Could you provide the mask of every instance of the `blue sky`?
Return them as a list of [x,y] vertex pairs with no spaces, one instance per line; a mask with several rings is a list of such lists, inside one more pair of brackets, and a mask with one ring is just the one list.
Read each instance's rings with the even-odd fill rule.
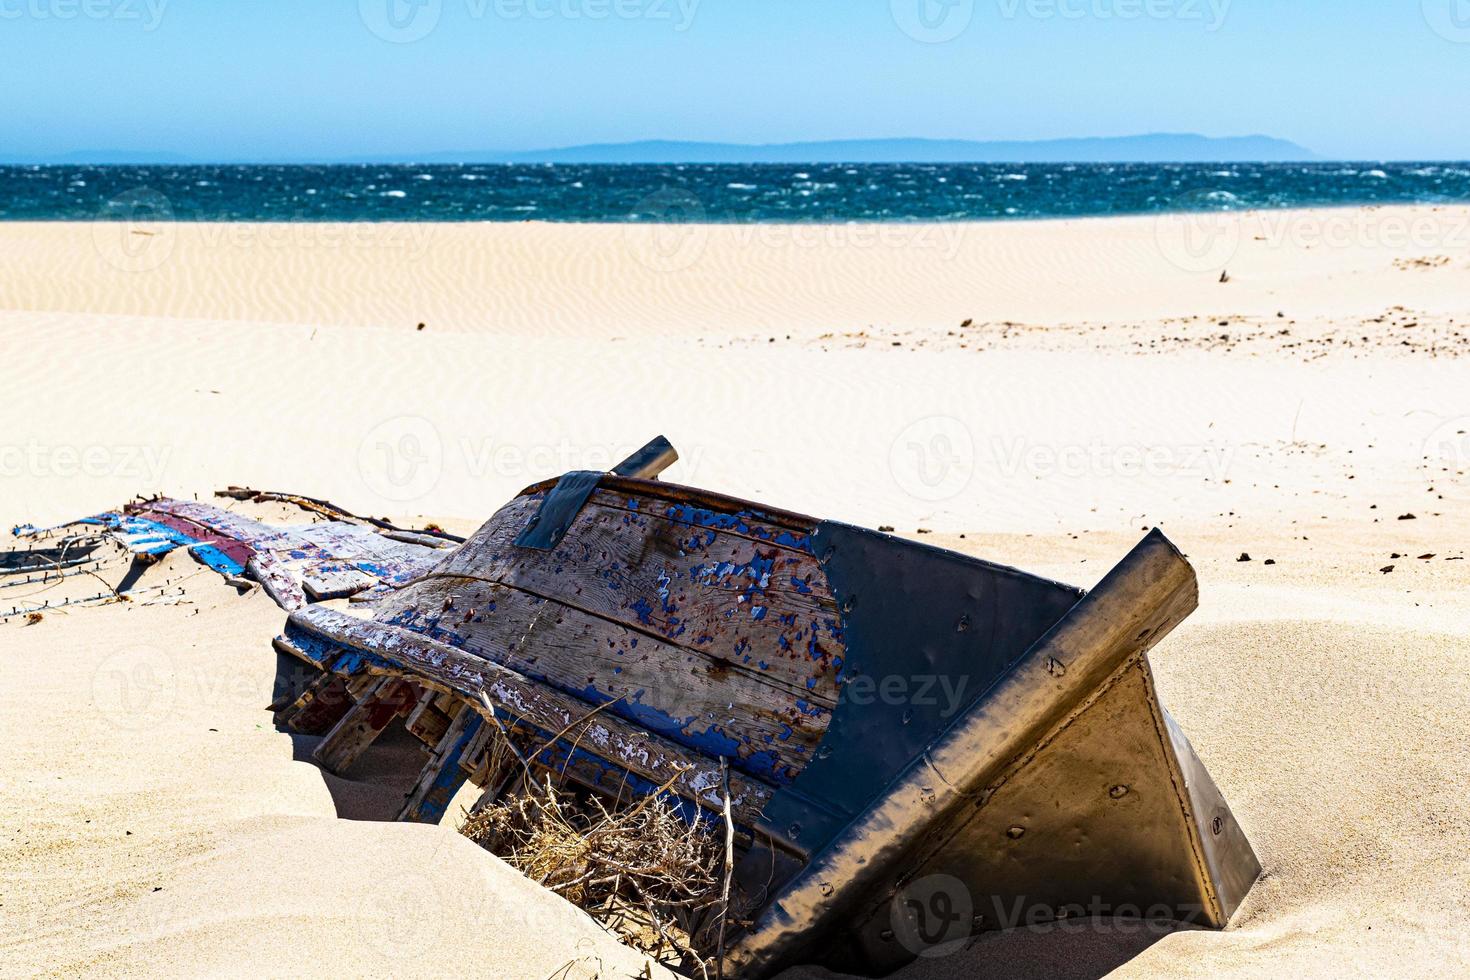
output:
[[310,159],[462,149],[521,149],[650,138],[761,142],[887,136],[1006,139],[1192,131],[1215,135],[1262,133],[1294,140],[1327,157],[1470,159],[1470,0],[265,0],[0,0],[0,150],[7,156],[53,155],[78,150],[165,151],[205,160]]

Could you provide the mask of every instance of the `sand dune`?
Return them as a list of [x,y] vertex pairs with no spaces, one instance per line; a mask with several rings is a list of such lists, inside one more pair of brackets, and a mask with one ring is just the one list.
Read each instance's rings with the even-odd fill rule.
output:
[[[600,226],[117,226],[0,224],[0,410],[0,521],[49,523],[110,507],[139,491],[205,496],[226,483],[301,491],[362,511],[472,526],[526,484],[569,469],[602,468],[659,431],[685,455],[668,478],[902,533],[1089,586],[1151,526],[1163,526],[1200,570],[1202,608],[1154,654],[1161,691],[1248,831],[1268,871],[1229,931],[1138,935],[1109,927],[987,935],[952,957],[914,964],[903,977],[1036,976],[1466,975],[1470,944],[1457,924],[1470,897],[1470,685],[1470,401],[1469,208],[1282,213],[1191,227],[1177,219],[1070,221],[882,229],[627,228]],[[522,977],[637,975],[643,961],[451,831],[376,822],[396,799],[389,774],[411,746],[384,744],[363,779],[325,779],[267,716],[280,611],[202,576],[188,580],[184,605],[80,610],[0,626],[5,758],[0,787],[4,973],[423,974],[465,971]],[[108,680],[142,657],[168,697],[121,705]]]

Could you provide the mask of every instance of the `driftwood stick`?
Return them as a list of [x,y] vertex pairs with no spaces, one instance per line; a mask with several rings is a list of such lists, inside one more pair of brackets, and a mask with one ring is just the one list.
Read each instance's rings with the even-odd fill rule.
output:
[[717,945],[716,974],[717,980],[723,980],[723,969],[725,954],[725,940],[726,924],[728,919],[734,859],[734,825],[731,812],[728,762],[722,755],[721,760],[722,788],[724,802],[723,813],[725,824],[725,834],[724,875]]

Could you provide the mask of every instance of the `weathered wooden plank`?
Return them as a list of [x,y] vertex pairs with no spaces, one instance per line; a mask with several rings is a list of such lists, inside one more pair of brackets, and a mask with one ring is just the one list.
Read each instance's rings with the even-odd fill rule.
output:
[[[629,782],[628,773],[656,787],[677,776],[672,788],[678,795],[718,812],[722,806],[719,760],[708,758],[611,715],[609,708],[590,716],[591,704],[530,680],[512,670],[407,630],[366,621],[318,606],[292,613],[288,628],[299,637],[299,647],[324,642],[347,649],[372,669],[401,671],[421,682],[475,699],[482,690],[511,721],[522,721],[549,737],[567,730],[563,745],[537,761],[570,759],[577,778],[616,794],[619,784]],[[731,773],[732,804],[742,825],[751,827],[774,792],[769,784],[740,773]]]
[[351,596],[380,583],[377,578],[353,566],[336,563],[325,563],[304,568],[301,573],[303,589],[313,600],[320,601]]
[[436,745],[450,725],[450,718],[435,705],[433,697],[425,697],[420,699],[405,721],[405,728],[417,738],[429,745]]
[[834,706],[845,647],[838,612],[817,558],[810,553],[806,534],[763,522],[751,513],[723,514],[648,495],[596,490],[555,550],[517,548],[514,543],[540,502],[523,496],[502,509],[455,553],[433,569],[430,575],[463,574],[512,586],[695,650],[735,671],[755,672],[815,705]]
[[396,677],[375,677],[372,685],[329,733],[313,754],[313,758],[326,770],[340,775],[349,769],[362,752],[372,744],[391,721],[415,703],[415,693],[411,684]]
[[597,705],[612,701],[611,712],[713,758],[728,756],[735,767],[764,780],[786,783],[808,763],[829,722],[831,711],[773,685],[762,675],[736,670],[693,649],[677,646],[619,624],[501,585],[478,580],[437,576],[422,580],[378,606],[381,621],[421,633],[479,658],[499,664]]
[[460,764],[464,751],[484,723],[480,714],[462,703],[445,734],[435,748],[420,775],[418,782],[397,817],[399,821],[437,824],[442,818],[454,796],[467,778]]
[[299,733],[309,735],[322,735],[334,727],[354,704],[349,689],[349,678],[334,674],[325,674],[310,685],[287,711],[287,715],[283,720],[288,727]]
[[301,608],[309,596],[317,600],[350,596],[369,588],[400,586],[423,574],[446,554],[440,547],[393,537],[345,520],[294,526],[271,526],[208,504],[163,498],[129,506],[128,513],[212,547],[247,570],[279,604],[288,609]]

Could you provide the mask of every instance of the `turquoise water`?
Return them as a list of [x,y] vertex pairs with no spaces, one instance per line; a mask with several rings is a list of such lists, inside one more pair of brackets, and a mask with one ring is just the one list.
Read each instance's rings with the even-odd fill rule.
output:
[[1097,216],[1181,211],[1375,204],[1470,202],[1470,163],[1368,163],[1240,164],[918,165],[581,165],[287,166],[265,165],[145,166],[0,166],[0,220],[376,221],[380,220],[649,222],[668,221],[752,222],[961,220]]

